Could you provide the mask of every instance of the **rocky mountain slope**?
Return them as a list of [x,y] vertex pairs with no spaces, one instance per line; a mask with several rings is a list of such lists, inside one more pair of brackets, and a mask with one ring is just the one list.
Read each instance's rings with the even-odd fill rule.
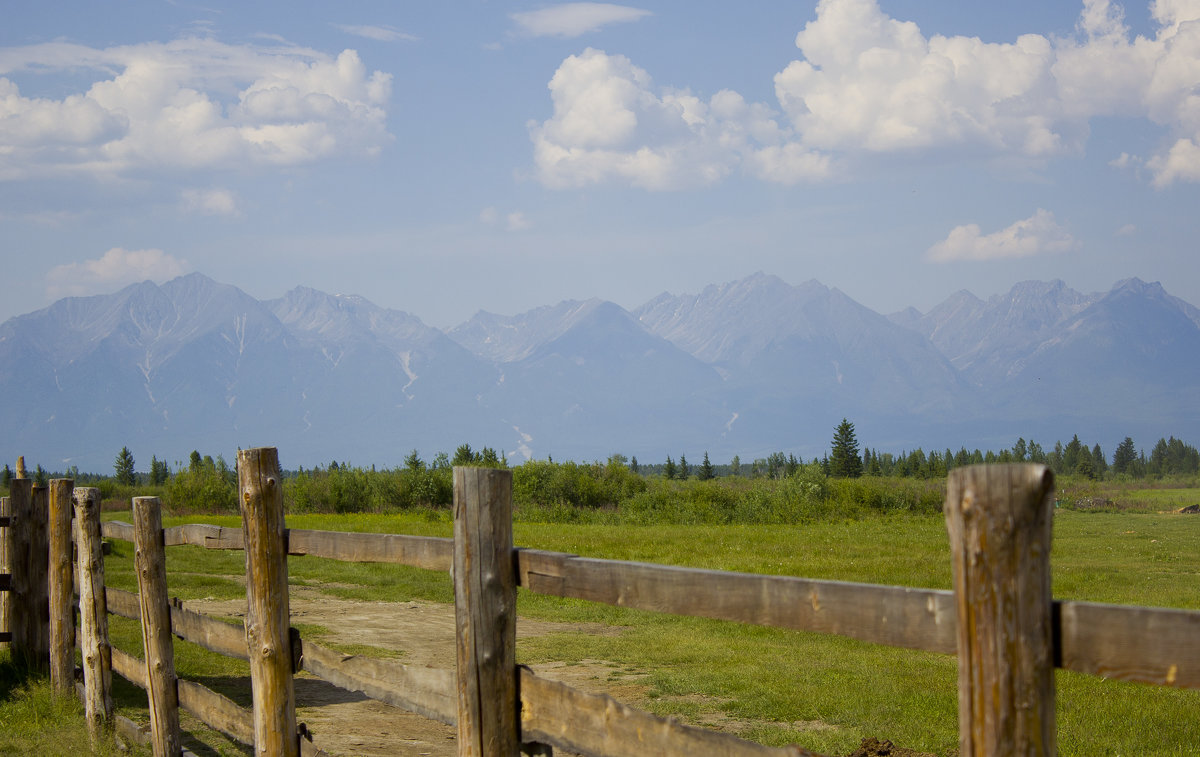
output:
[[299,288],[266,303],[196,273],[159,285],[144,281],[111,295],[67,299],[0,325],[0,387],[10,399],[0,411],[5,460],[21,453],[51,469],[110,470],[117,450],[128,444],[143,469],[152,454],[174,463],[194,449],[230,457],[238,446],[278,445],[285,465],[310,465],[334,460],[396,466],[413,447],[427,458],[465,442],[506,451],[514,458],[602,459],[615,451],[652,461],[680,455],[751,459],[781,449],[808,458],[825,453],[835,424],[845,416],[856,424],[861,444],[884,450],[1009,446],[1018,435],[1048,443],[1076,434],[1110,447],[1126,435],[1149,442],[1160,436],[1200,437],[1200,311],[1154,284],[1129,279],[1106,293],[1079,294],[1060,282],[1026,282],[985,301],[961,291],[925,314],[909,309],[886,317],[813,280],[796,286],[764,273],[707,288],[695,295],[662,294],[631,312],[604,300],[568,301],[508,317],[482,312],[445,334],[405,312],[378,307],[364,299]]

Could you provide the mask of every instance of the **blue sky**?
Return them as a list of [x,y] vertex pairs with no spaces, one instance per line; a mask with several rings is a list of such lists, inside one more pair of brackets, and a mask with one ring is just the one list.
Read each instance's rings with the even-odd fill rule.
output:
[[501,3],[497,2],[201,3],[5,3],[0,35],[0,252],[5,272],[0,321],[67,296],[111,292],[131,282],[197,271],[266,299],[299,285],[357,295],[449,328],[481,309],[510,314],[571,298],[601,297],[631,308],[666,290],[679,294],[765,270],[795,284],[814,278],[885,314],[909,305],[926,310],[961,288],[987,298],[1022,280],[1060,278],[1079,291],[1101,291],[1127,276],[1161,281],[1170,293],[1200,305],[1200,266],[1195,261],[1200,203],[1200,0],[1157,0],[1151,4],[849,0],[791,2]]

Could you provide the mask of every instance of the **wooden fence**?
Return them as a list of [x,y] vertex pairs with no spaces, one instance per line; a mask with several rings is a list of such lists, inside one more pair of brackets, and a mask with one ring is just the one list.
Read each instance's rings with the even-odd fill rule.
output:
[[[132,524],[99,521],[98,491],[55,479],[47,489],[14,479],[0,549],[11,567],[0,581],[9,598],[8,634],[14,656],[49,668],[55,689],[71,691],[76,642],[82,651],[82,695],[90,728],[110,721],[154,744],[155,755],[180,755],[179,707],[264,755],[322,754],[296,719],[292,676],[301,669],[346,689],[457,727],[459,755],[551,754],[556,748],[601,757],[645,754],[685,757],[796,757],[813,754],[799,747],[772,748],[658,717],[536,675],[515,663],[516,588],[634,608],[843,635],[876,643],[959,655],[960,754],[967,755],[1055,755],[1054,668],[1173,687],[1200,689],[1200,612],[1052,600],[1049,569],[1053,476],[1039,464],[975,466],[951,472],[945,510],[952,552],[953,592],[694,569],[513,548],[510,471],[475,468],[454,469],[454,538],[285,529],[277,451],[264,447],[237,453],[243,528],[192,525],[163,529],[156,498],[134,498]],[[457,626],[457,670],[443,670],[343,655],[306,640],[288,626],[287,555],[308,555],[353,562],[384,562],[452,572]],[[242,629],[188,610],[167,596],[164,548],[182,544],[247,552],[248,609]],[[220,694],[174,675],[172,635],[250,663],[253,707],[248,711]],[[100,537],[134,542],[139,594],[104,587]],[[112,716],[111,670],[147,690],[151,723],[148,734]],[[108,613],[141,620],[147,658],[139,660],[107,644]],[[79,634],[72,633],[74,593],[78,593]],[[77,554],[72,572],[71,541]]]

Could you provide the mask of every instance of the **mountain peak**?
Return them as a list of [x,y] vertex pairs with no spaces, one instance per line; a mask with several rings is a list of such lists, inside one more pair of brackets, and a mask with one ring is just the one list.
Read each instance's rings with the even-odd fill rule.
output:
[[1168,296],[1160,282],[1146,282],[1138,278],[1135,277],[1122,280],[1116,283],[1110,291],[1110,294],[1121,293],[1126,293],[1145,297],[1160,298]]

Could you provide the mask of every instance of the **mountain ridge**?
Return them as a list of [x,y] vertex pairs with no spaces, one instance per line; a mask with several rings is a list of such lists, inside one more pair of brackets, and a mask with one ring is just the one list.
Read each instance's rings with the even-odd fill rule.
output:
[[844,416],[856,423],[862,444],[880,449],[1007,447],[1018,435],[1050,442],[1077,433],[1111,448],[1123,437],[1200,436],[1200,310],[1155,283],[1126,278],[1104,293],[1081,294],[1060,281],[1022,283],[985,301],[962,289],[924,313],[911,308],[884,316],[813,279],[796,286],[762,272],[686,295],[662,293],[631,311],[599,298],[563,301],[510,316],[481,312],[443,331],[402,310],[380,307],[357,295],[332,295],[304,286],[263,302],[197,272],[160,284],[140,281],[109,295],[67,298],[0,324],[0,389],[23,400],[0,408],[0,421],[10,432],[0,452],[103,471],[123,445],[140,459],[184,460],[192,448],[229,454],[237,446],[273,445],[301,465],[337,458],[395,466],[413,447],[431,455],[467,441],[527,456],[600,460],[617,451],[651,460],[680,452],[749,459],[782,449],[809,458],[822,454],[833,426]]

